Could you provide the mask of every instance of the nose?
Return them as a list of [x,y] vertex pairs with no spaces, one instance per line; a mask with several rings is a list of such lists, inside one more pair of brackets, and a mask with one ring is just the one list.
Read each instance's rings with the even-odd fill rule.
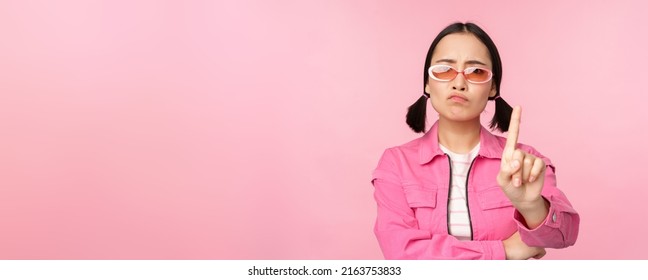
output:
[[467,82],[463,74],[463,72],[459,72],[458,74],[452,82],[453,83],[452,86],[453,90],[464,91],[466,90],[466,82]]

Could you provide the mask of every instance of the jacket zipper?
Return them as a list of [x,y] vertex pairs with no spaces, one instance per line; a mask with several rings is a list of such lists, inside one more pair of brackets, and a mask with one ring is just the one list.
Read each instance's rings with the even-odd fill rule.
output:
[[[449,208],[451,196],[452,182],[452,169],[451,160],[450,156],[446,153],[446,157],[448,158],[450,174],[449,172],[449,184],[447,204],[446,210],[447,214],[447,231],[450,235],[450,217]],[[468,201],[468,184],[469,180],[470,172],[475,161],[477,157],[475,157],[471,163],[467,173],[465,190],[466,204],[467,209],[470,228],[470,240],[473,240],[473,228],[471,218],[470,209]]]
[[470,172],[474,163],[477,158],[476,156],[472,161],[467,173],[466,178],[465,192],[466,202],[467,209],[470,227],[470,240],[473,240],[473,228],[471,218],[470,208],[468,200],[468,184],[469,180]]
[[[450,157],[447,153],[445,154],[448,159],[449,167],[449,184],[447,202],[446,210],[447,222],[447,231],[450,236],[450,230],[450,207],[449,209],[451,199],[452,181],[452,170],[451,159]],[[472,232],[471,235],[472,237]]]

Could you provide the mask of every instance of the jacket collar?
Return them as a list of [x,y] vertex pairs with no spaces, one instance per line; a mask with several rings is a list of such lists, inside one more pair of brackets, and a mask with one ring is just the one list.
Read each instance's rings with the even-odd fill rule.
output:
[[[438,120],[422,138],[421,136],[419,143],[419,164],[425,164],[431,161],[435,156],[444,155],[444,152],[440,149],[438,141]],[[503,149],[505,144],[499,141],[498,138],[481,125],[480,132],[480,148],[478,154],[484,157],[501,159]]]

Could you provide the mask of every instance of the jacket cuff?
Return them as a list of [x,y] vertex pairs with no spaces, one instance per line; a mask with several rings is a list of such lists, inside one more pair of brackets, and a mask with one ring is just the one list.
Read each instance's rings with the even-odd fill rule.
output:
[[514,219],[520,231],[524,231],[529,233],[538,234],[545,231],[549,231],[553,228],[559,228],[562,223],[562,213],[560,213],[560,209],[556,209],[555,204],[549,199],[543,196],[543,197],[549,204],[548,214],[543,221],[539,226],[533,229],[529,229],[524,218],[520,212],[516,209],[514,212]]
[[[556,207],[558,204],[547,198],[549,205],[548,213],[543,222],[537,227],[533,229],[529,229],[521,213],[516,209],[514,213],[514,220],[517,225],[522,241],[529,246],[536,247],[549,247],[556,248],[561,247],[558,245],[550,245],[556,242],[550,242],[550,240],[557,238],[556,233],[560,231],[560,227],[563,223],[565,212],[561,207]],[[554,240],[560,244],[564,241],[562,235],[559,236],[560,240]]]

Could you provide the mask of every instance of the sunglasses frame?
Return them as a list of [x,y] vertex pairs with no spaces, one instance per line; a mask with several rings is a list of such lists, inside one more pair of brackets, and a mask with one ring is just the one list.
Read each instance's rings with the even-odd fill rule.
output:
[[[476,84],[480,84],[489,82],[492,78],[493,74],[492,70],[482,67],[468,67],[463,70],[464,71],[459,71],[455,68],[449,65],[441,64],[435,64],[437,65],[433,65],[428,68],[428,76],[433,79],[437,81],[444,82],[446,82],[454,80],[459,74],[460,73],[464,76],[465,80],[471,83]],[[440,79],[434,75],[432,70],[436,67],[446,67],[451,69],[456,72],[455,76],[448,80]],[[488,73],[488,78],[484,81],[479,82],[470,80],[466,75],[466,71],[474,70],[477,69],[485,71]]]

